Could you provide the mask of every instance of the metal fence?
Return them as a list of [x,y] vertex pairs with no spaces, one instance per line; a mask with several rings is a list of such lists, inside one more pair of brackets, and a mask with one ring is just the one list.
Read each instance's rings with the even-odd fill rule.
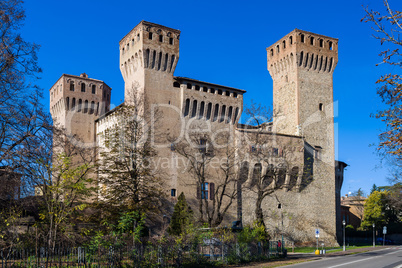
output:
[[262,243],[223,243],[218,240],[213,241],[207,241],[197,244],[176,245],[158,244],[140,244],[133,247],[109,247],[87,248],[83,247],[67,248],[58,248],[53,250],[43,247],[36,249],[2,249],[0,253],[1,263],[1,268],[6,267],[98,267],[184,267],[201,266],[208,264],[227,264],[242,263],[265,260],[280,257],[284,255],[283,248],[277,246],[277,242],[273,241]]

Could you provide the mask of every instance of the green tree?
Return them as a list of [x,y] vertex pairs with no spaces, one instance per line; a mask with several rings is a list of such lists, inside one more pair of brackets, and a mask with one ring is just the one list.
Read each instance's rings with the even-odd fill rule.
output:
[[375,185],[377,184],[373,184],[372,188],[371,189],[370,194],[372,194],[374,192],[379,190],[377,186]]
[[373,223],[377,226],[382,226],[388,224],[394,220],[394,211],[389,207],[387,197],[388,199],[389,191],[375,191],[367,198],[364,208],[364,216],[362,224],[362,228],[367,229],[371,227]]
[[167,230],[170,235],[180,235],[184,233],[185,229],[188,225],[192,223],[193,219],[193,212],[191,208],[187,203],[184,193],[183,192],[179,195],[178,199],[178,202],[175,204],[173,213],[170,224]]

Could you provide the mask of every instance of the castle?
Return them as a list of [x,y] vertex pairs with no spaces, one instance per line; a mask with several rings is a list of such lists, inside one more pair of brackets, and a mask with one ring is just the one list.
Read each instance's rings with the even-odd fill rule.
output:
[[[341,227],[339,200],[343,176],[344,165],[336,164],[334,157],[333,86],[333,72],[337,64],[338,39],[296,29],[266,49],[268,69],[273,79],[273,120],[259,125],[240,124],[239,120],[243,111],[243,98],[244,90],[173,75],[179,59],[180,31],[150,22],[142,21],[120,41],[120,69],[125,82],[125,103],[132,103],[135,96],[142,96],[142,113],[150,113],[153,106],[158,106],[163,115],[163,121],[158,127],[160,132],[166,133],[166,137],[159,140],[157,146],[158,158],[176,162],[180,156],[174,146],[190,130],[201,129],[208,134],[226,132],[231,138],[228,146],[234,149],[236,157],[236,183],[233,189],[235,200],[225,215],[221,225],[227,225],[233,221],[241,221],[243,225],[252,223],[256,217],[256,202],[260,202],[265,224],[268,229],[290,241],[315,241],[315,229],[320,229],[320,239],[328,244],[335,244]],[[63,74],[50,89],[50,108],[54,122],[66,128],[70,133],[78,136],[85,146],[97,145],[102,147],[100,135],[112,125],[116,109],[110,110],[111,88],[103,81],[90,78],[85,74],[78,76]],[[166,191],[172,207],[178,194],[183,192],[193,207],[199,198],[211,203],[220,182],[217,176],[202,184],[196,183],[190,173],[177,165],[170,165],[163,168]],[[258,188],[268,195],[262,199],[258,199]],[[261,179],[262,185],[256,186]]]

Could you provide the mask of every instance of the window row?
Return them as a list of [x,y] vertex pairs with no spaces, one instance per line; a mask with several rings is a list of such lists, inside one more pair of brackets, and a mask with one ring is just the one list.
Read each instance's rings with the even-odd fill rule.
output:
[[289,190],[293,189],[297,185],[302,182],[298,179],[302,175],[299,171],[299,167],[294,167],[290,169],[277,168],[272,165],[266,166],[265,167],[260,163],[256,163],[251,168],[248,162],[243,162],[240,168],[239,175],[239,182],[244,184],[248,179],[250,183],[249,186],[252,187],[256,186],[265,188],[270,187],[279,189],[280,188],[285,188]]
[[158,41],[162,43],[164,42],[168,42],[171,46],[172,45],[174,44],[174,40],[171,34],[169,33],[168,32],[168,36],[164,36],[161,32],[155,34],[151,32],[148,33],[148,38],[149,40],[153,40],[153,39],[157,38]]
[[[209,88],[206,86],[192,85],[191,83],[187,83],[187,89],[198,91],[207,92],[214,94],[216,94],[226,96],[232,96],[235,98],[239,97],[238,96],[238,93],[227,90],[224,91],[220,89]],[[177,88],[180,88],[180,83],[176,81],[176,82],[173,83],[173,86]]]
[[[133,45],[134,47],[135,42],[136,42],[140,41],[140,35],[138,32],[135,36],[134,38],[134,35],[131,39],[131,42],[129,41],[126,45],[121,48],[121,51],[123,55],[125,52],[125,50],[129,50],[130,46],[130,43],[132,47]],[[135,40],[136,38],[136,41]]]
[[144,52],[144,67],[146,68],[165,71],[171,72],[175,62],[175,55],[170,55],[170,57],[168,53],[165,54],[161,52],[157,52],[154,50],[146,49]]
[[[82,82],[80,86],[80,91],[82,92],[86,92],[87,88],[85,83]],[[70,81],[70,91],[75,91],[75,85],[74,81]],[[90,85],[90,89],[92,93],[92,94],[96,94],[96,85]]]
[[[334,50],[334,45],[332,41],[329,41],[325,42],[325,40],[321,38],[317,38],[317,39],[313,36],[306,38],[304,34],[300,34],[300,42],[303,43],[307,43],[313,46],[317,45],[322,48],[326,48],[330,50]],[[281,48],[286,50],[287,44],[292,45],[293,45],[293,36],[289,36],[288,41],[286,39],[281,42],[281,44],[277,44],[275,47],[275,51],[276,53],[280,53]],[[270,51],[270,56],[274,56],[274,49],[273,47]],[[325,43],[329,43],[326,47]]]
[[203,101],[200,102],[199,105],[197,100],[190,101],[190,99],[186,99],[183,114],[184,117],[188,117],[193,118],[210,120],[213,122],[217,121],[220,123],[224,122],[225,123],[230,123],[234,124],[238,118],[239,108],[236,106],[235,111],[231,105],[227,108],[226,104],[221,106],[218,104],[213,105],[211,102],[207,104]]
[[322,56],[306,53],[306,55],[305,56],[303,51],[301,51],[299,57],[298,62],[298,66],[302,66],[302,67],[319,71],[327,72],[331,72],[333,68],[333,57],[330,58]]
[[76,102],[76,98],[72,98],[70,104],[70,99],[68,96],[66,99],[66,109],[69,110],[76,110],[76,111],[90,114],[94,114],[98,115],[99,113],[99,102],[95,103],[94,101],[88,102],[90,101],[86,100],[83,103],[82,99],[78,99]]

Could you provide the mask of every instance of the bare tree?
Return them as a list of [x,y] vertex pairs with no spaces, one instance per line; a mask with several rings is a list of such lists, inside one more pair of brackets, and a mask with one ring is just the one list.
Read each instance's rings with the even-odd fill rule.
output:
[[129,103],[126,103],[119,106],[109,115],[114,123],[102,133],[100,139],[103,147],[100,152],[99,169],[99,178],[101,199],[113,205],[122,206],[130,210],[141,211],[155,211],[158,207],[163,196],[161,175],[155,165],[153,159],[158,155],[151,142],[151,135],[153,135],[150,126],[157,124],[157,121],[161,119],[161,114],[157,111],[152,114],[144,112],[142,104],[144,103],[141,94],[135,94]]
[[[249,146],[248,151],[242,154],[242,161],[239,174],[241,183],[243,188],[255,193],[256,198],[255,203],[255,213],[257,224],[265,226],[264,219],[265,217],[262,205],[265,198],[272,195],[279,189],[291,189],[294,187],[301,187],[311,181],[311,176],[308,176],[311,171],[311,163],[304,161],[305,154],[294,150],[304,144],[303,139],[294,139],[282,137],[272,131],[272,112],[267,108],[259,104],[252,102],[245,110],[247,124],[243,125],[239,125],[239,130],[243,133],[241,142],[242,146]],[[303,173],[305,176],[301,183],[299,175]],[[298,170],[300,165],[303,165],[304,170]],[[306,157],[312,161],[313,157]],[[254,166],[249,166],[252,162]]]
[[198,221],[201,223],[206,223],[211,227],[219,226],[228,212],[237,196],[237,171],[236,150],[235,146],[231,142],[233,138],[227,132],[221,135],[217,135],[213,141],[210,135],[192,130],[189,136],[190,140],[184,140],[175,145],[175,151],[188,162],[187,171],[192,177],[193,183],[190,184],[197,187],[198,211]]
[[72,231],[71,226],[74,222],[74,218],[75,214],[80,213],[87,205],[89,200],[94,194],[96,189],[93,185],[93,180],[91,174],[94,168],[94,159],[95,155],[90,153],[84,148],[76,145],[77,137],[72,138],[65,134],[64,130],[49,127],[46,131],[41,131],[40,135],[35,139],[35,142],[25,143],[26,155],[24,163],[23,172],[25,186],[35,191],[39,198],[40,221],[37,223],[37,227],[43,231],[45,241],[49,249],[54,249],[58,241],[62,241],[63,235]]

